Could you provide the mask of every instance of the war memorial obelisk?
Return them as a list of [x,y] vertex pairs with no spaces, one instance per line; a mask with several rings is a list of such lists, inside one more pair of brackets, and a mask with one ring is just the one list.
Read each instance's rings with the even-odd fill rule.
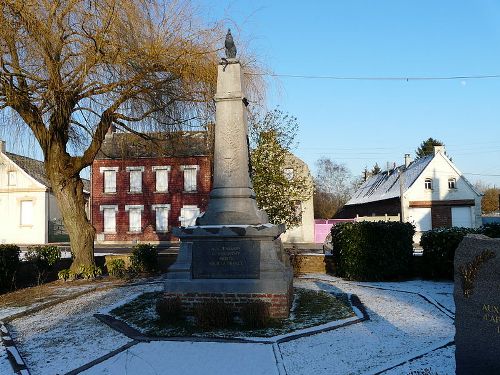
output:
[[216,112],[213,185],[207,210],[195,226],[175,228],[172,233],[182,241],[176,262],[168,270],[164,286],[166,298],[179,296],[185,309],[192,309],[194,305],[215,298],[228,304],[237,312],[244,304],[254,300],[261,300],[269,303],[271,316],[278,318],[288,316],[292,295],[292,271],[279,238],[285,229],[285,225],[273,225],[269,223],[266,213],[258,209],[249,173],[249,157],[247,135],[247,114],[241,68],[230,32],[226,37],[226,58],[222,59],[218,66],[217,89],[215,98]]

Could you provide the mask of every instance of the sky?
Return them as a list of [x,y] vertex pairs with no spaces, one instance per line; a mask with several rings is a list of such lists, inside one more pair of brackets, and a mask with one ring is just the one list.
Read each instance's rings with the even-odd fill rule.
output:
[[[221,20],[231,29],[236,41],[255,54],[272,73],[280,75],[375,78],[380,77],[442,77],[500,75],[500,0],[439,0],[384,0],[272,1],[196,0],[195,4],[205,20]],[[444,142],[448,154],[461,172],[473,183],[479,180],[486,184],[500,186],[500,78],[433,80],[344,80],[320,78],[269,77],[268,82],[267,106],[270,110],[276,106],[297,117],[300,125],[298,137],[299,145],[293,152],[305,161],[315,174],[315,163],[322,155],[345,165],[358,177],[366,167],[371,168],[376,162],[383,168],[389,163],[403,164],[405,152],[413,155],[423,140],[432,137]]]
[[[249,51],[271,72],[277,75],[293,75],[315,77],[378,78],[383,77],[442,77],[500,75],[500,0],[315,0],[311,1],[281,0],[191,0],[200,18],[209,24],[217,20],[230,27],[241,52]],[[297,78],[280,76],[267,78],[267,109],[277,107],[297,117],[300,126],[297,138],[299,145],[293,152],[308,164],[314,174],[316,161],[323,156],[344,164],[358,178],[366,166],[370,168],[376,163],[383,168],[388,164],[402,164],[405,152],[413,155],[421,142],[430,137],[442,141],[457,167],[473,183],[478,181],[500,187],[500,78],[423,80],[404,80]],[[12,143],[6,147],[9,151],[18,152]]]

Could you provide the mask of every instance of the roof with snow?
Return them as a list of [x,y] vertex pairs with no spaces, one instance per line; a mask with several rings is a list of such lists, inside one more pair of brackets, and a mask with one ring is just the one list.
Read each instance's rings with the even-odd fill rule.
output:
[[408,190],[428,165],[434,156],[433,154],[414,160],[407,168],[403,165],[397,167],[392,170],[382,172],[367,179],[345,205],[354,205],[400,197],[400,179],[403,175],[404,191]]

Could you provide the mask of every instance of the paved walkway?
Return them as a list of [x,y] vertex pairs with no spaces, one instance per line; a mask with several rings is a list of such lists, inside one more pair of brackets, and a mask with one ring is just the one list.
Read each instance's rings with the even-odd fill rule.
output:
[[[112,306],[123,303],[146,291],[161,290],[161,283],[151,283],[90,292],[55,306],[13,320],[6,324],[31,374],[153,374],[275,374],[279,375],[320,374],[407,374],[413,371],[428,369],[434,374],[454,374],[453,313],[452,284],[417,281],[397,283],[356,283],[322,275],[314,275],[295,281],[296,286],[356,294],[367,309],[370,320],[326,332],[281,343],[258,344],[252,343],[177,341],[161,341],[143,342],[135,341],[117,332],[95,319],[92,314],[109,311]],[[0,373],[8,375],[6,364],[4,351],[0,346]]]

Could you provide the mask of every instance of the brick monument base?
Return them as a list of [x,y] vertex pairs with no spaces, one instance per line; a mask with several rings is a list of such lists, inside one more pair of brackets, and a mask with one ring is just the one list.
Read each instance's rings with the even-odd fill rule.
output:
[[195,305],[210,300],[217,300],[232,306],[237,314],[243,305],[253,301],[260,300],[270,304],[270,315],[274,318],[283,318],[288,316],[293,297],[293,273],[287,256],[284,252],[279,236],[285,227],[265,224],[254,226],[204,226],[177,228],[174,234],[181,238],[181,245],[176,262],[169,268],[164,285],[165,298],[179,297],[187,311],[191,311]]

